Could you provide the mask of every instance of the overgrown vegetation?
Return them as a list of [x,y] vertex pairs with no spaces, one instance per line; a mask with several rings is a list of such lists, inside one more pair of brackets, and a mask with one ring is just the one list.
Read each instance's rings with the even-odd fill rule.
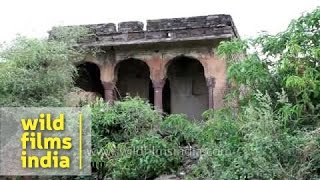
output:
[[93,163],[98,173],[98,178],[111,177],[114,179],[146,179],[151,178],[166,172],[176,171],[181,161],[180,153],[174,152],[178,150],[178,144],[174,142],[168,141],[162,138],[158,132],[161,116],[146,102],[138,98],[128,98],[122,101],[118,101],[111,106],[100,100],[92,106],[92,115],[93,133],[92,137],[93,149]]
[[307,14],[292,22],[286,31],[275,35],[264,35],[252,40],[234,40],[230,42],[223,42],[218,48],[217,53],[228,61],[228,79],[231,84],[230,101],[237,101],[238,107],[229,108],[215,113],[205,126],[199,141],[206,152],[193,170],[191,178],[202,179],[320,179],[320,162],[319,105],[320,45],[320,10],[319,8]]
[[[186,146],[201,148],[200,157],[185,178],[190,179],[250,179],[320,179],[320,129],[319,125],[320,107],[319,101],[320,83],[320,9],[318,8],[292,22],[286,31],[275,35],[269,35],[265,34],[255,39],[247,40],[235,40],[222,42],[217,50],[217,54],[226,60],[228,64],[228,78],[231,88],[226,98],[227,104],[237,104],[218,111],[209,110],[203,114],[204,124],[190,122],[185,115],[171,115],[163,118],[146,102],[138,98],[127,98],[112,105],[99,101],[92,105],[92,118],[93,170],[97,175],[89,178],[136,179],[151,179],[163,173],[177,173],[183,164],[184,158],[181,150]],[[0,106],[59,106],[63,104],[63,96],[72,85],[72,79],[75,73],[72,63],[75,59],[81,58],[83,51],[71,46],[82,33],[78,34],[69,29],[56,34],[55,40],[43,40],[19,38],[14,43],[1,52],[1,59],[5,61],[0,64]],[[66,36],[71,38],[62,38]]]
[[199,134],[200,134],[200,130],[197,125],[189,120],[186,115],[182,114],[172,114],[172,115],[165,117],[163,121],[160,125],[160,134],[167,140],[171,142],[177,143],[179,145],[186,145],[196,143],[196,140]]
[[[86,34],[86,29],[81,28],[61,27],[56,29],[56,34],[61,35],[65,35],[64,38],[48,40],[44,39],[35,39],[23,37],[18,37],[10,44],[6,45],[0,53],[0,58],[2,62],[0,62],[0,106],[62,106],[64,102],[63,97],[73,85],[73,78],[76,74],[75,68],[72,63],[83,58],[83,49],[73,47],[75,41],[82,35]],[[71,33],[74,36],[66,36]]]

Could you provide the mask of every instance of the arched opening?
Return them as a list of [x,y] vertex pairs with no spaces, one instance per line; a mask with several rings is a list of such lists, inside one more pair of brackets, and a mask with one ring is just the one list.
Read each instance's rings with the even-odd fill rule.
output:
[[170,61],[167,67],[167,76],[168,80],[163,90],[165,99],[163,105],[169,107],[165,103],[170,101],[169,105],[170,113],[183,113],[187,114],[189,118],[194,119],[201,119],[201,115],[204,111],[208,109],[208,91],[204,74],[204,69],[201,63],[197,60],[189,57],[183,56],[178,56]]
[[88,62],[86,62],[77,66],[78,75],[76,79],[75,80],[75,86],[80,88],[85,91],[89,92],[93,92],[97,93],[102,97],[104,97],[104,91],[100,78],[100,70],[98,66],[96,64]]
[[148,65],[144,62],[140,60],[134,59],[127,59],[117,64],[116,68],[117,76],[116,91],[117,89],[117,98],[120,99],[128,95],[134,97],[134,96],[138,96],[147,100],[149,100],[149,102],[153,104],[154,103],[153,92],[153,87],[150,78],[150,71]]

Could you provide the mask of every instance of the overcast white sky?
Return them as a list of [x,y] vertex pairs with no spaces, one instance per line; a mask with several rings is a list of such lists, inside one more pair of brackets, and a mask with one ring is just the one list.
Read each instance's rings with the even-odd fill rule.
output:
[[159,0],[155,1],[149,0],[78,0],[0,0],[0,42],[9,40],[14,38],[17,33],[33,37],[47,37],[47,32],[52,26],[65,25],[87,24],[128,21],[136,20],[143,21],[147,19],[182,17],[216,14],[231,14],[239,32],[242,37],[249,37],[254,36],[261,31],[267,31],[271,33],[276,33],[285,30],[291,19],[299,17],[304,12],[312,10],[320,5],[320,0]]

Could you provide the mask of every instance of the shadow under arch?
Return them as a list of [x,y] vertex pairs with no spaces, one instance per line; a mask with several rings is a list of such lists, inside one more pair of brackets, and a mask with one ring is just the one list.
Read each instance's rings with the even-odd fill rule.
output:
[[130,96],[135,97],[133,96],[138,96],[144,99],[149,101],[152,105],[154,103],[154,99],[153,88],[152,83],[150,79],[150,70],[148,65],[143,61],[138,59],[131,58],[120,61],[115,67],[115,76],[117,80],[116,85],[116,89],[115,87],[117,99],[120,100],[124,97],[129,95]]
[[200,61],[194,58],[186,56],[177,56],[169,61],[166,65],[166,75],[167,79],[164,88],[163,101],[164,111],[168,113],[185,113],[191,119],[201,119],[201,114],[209,108],[208,101],[208,90],[204,73],[204,68]]
[[81,63],[76,65],[76,66],[78,74],[76,78],[75,79],[75,86],[80,88],[84,90],[85,91],[98,93],[101,97],[104,97],[104,89],[100,79],[100,68],[95,63],[89,62],[85,62]]

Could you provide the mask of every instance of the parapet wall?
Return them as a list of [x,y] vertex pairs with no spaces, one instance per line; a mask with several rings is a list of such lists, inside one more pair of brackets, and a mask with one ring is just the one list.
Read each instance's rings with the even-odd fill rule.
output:
[[172,30],[193,28],[202,28],[215,27],[213,28],[221,27],[232,26],[233,23],[230,15],[210,15],[208,16],[202,16],[183,18],[162,19],[156,20],[148,20],[147,23],[147,31]]
[[207,39],[226,38],[239,37],[236,28],[230,15],[219,14],[219,15],[198,16],[194,17],[182,18],[160,19],[152,20],[147,20],[146,28],[144,28],[144,23],[139,21],[121,22],[118,24],[118,28],[114,23],[83,25],[91,30],[91,35],[84,39],[80,42],[88,45],[107,46],[112,46],[130,44],[141,44],[151,42],[159,42],[163,41],[168,42],[173,41],[194,40]]

